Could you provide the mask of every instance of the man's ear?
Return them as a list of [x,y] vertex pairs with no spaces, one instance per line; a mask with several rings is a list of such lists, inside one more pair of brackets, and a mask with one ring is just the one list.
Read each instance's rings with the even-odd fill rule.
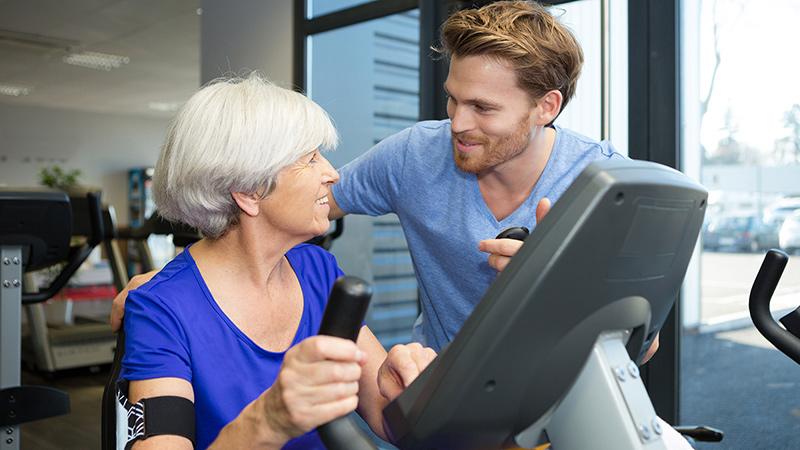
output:
[[254,217],[258,215],[260,210],[260,203],[263,198],[256,193],[230,192],[232,197],[242,212],[247,215]]
[[561,107],[563,103],[563,96],[561,92],[557,90],[551,90],[538,99],[536,107],[534,111],[533,123],[536,125],[543,126],[550,124],[558,115],[561,110]]

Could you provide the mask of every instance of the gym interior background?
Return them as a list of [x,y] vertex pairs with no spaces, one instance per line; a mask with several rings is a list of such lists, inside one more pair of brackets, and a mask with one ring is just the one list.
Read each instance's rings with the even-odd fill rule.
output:
[[[704,444],[700,448],[795,448],[800,426],[800,368],[757,335],[747,314],[748,292],[766,248],[779,247],[796,254],[800,248],[800,62],[791,51],[800,9],[798,0],[638,0],[551,0],[552,10],[576,33],[587,59],[575,98],[558,122],[595,139],[610,139],[622,153],[676,167],[710,189],[709,213],[677,307],[662,333],[661,350],[644,371],[651,396],[660,415],[672,423],[710,424],[727,432],[723,445]],[[58,167],[64,175],[79,169],[76,184],[101,188],[104,202],[114,207],[119,226],[138,226],[152,211],[148,178],[172,114],[200,85],[222,75],[258,69],[280,85],[303,90],[330,112],[342,136],[341,148],[330,156],[335,166],[341,166],[383,138],[419,120],[445,118],[443,90],[447,64],[430,58],[438,27],[451,10],[488,2],[413,0],[70,0],[0,0],[0,185],[37,186]],[[331,248],[346,271],[374,282],[376,296],[367,319],[385,346],[407,341],[417,310],[415,276],[396,217],[346,217],[344,234]],[[73,414],[23,426],[22,449],[100,448],[100,396],[108,371],[107,363],[92,361],[51,371],[28,363],[23,380],[65,388],[71,395]],[[61,329],[105,322],[110,307],[111,273],[104,253],[98,250],[61,295],[44,305],[49,328]],[[772,304],[777,312],[800,304],[800,265],[791,259]],[[163,264],[175,251],[168,237],[154,236],[148,241],[157,264]],[[131,256],[137,251],[123,244],[123,250]]]

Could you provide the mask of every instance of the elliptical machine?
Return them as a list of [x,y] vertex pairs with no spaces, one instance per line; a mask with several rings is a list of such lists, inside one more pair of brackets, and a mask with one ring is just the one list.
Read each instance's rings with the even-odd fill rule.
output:
[[[2,188],[0,192],[0,352],[0,427],[6,431],[0,441],[1,449],[18,449],[20,439],[19,424],[70,413],[69,398],[66,393],[52,388],[40,386],[21,386],[21,305],[42,302],[54,296],[67,282],[97,244],[102,240],[103,232],[100,199],[98,193],[87,193],[86,201],[91,220],[85,243],[70,248],[73,215],[69,197],[63,192],[37,189],[29,190]],[[48,267],[63,262],[64,266],[48,287],[37,292],[23,293],[22,282],[24,272]]]
[[775,249],[771,249],[766,254],[751,290],[749,305],[750,314],[755,326],[762,335],[779,350],[800,365],[800,307],[783,316],[779,321],[783,328],[779,324],[771,315],[769,305],[789,258],[785,252]]

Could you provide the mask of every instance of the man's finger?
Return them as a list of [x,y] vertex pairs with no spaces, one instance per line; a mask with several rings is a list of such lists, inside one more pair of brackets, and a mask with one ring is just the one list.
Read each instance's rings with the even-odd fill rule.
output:
[[494,254],[489,256],[488,262],[490,266],[499,272],[503,271],[510,262],[511,258],[507,256],[502,256]]
[[497,255],[501,255],[510,257],[517,253],[523,243],[523,241],[512,239],[487,239],[479,242],[479,250],[483,252]]
[[536,214],[537,225],[544,218],[551,208],[551,201],[546,197],[541,199],[537,206],[535,216]]

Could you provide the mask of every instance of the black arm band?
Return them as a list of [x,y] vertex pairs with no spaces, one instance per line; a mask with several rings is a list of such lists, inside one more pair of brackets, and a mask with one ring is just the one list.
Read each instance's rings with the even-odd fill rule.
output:
[[173,435],[185,437],[191,441],[193,446],[196,444],[195,433],[195,412],[193,402],[183,397],[175,396],[162,396],[142,399],[135,404],[131,404],[122,389],[118,389],[118,399],[120,403],[127,412],[127,441],[125,448],[129,450],[137,440],[160,435]]

